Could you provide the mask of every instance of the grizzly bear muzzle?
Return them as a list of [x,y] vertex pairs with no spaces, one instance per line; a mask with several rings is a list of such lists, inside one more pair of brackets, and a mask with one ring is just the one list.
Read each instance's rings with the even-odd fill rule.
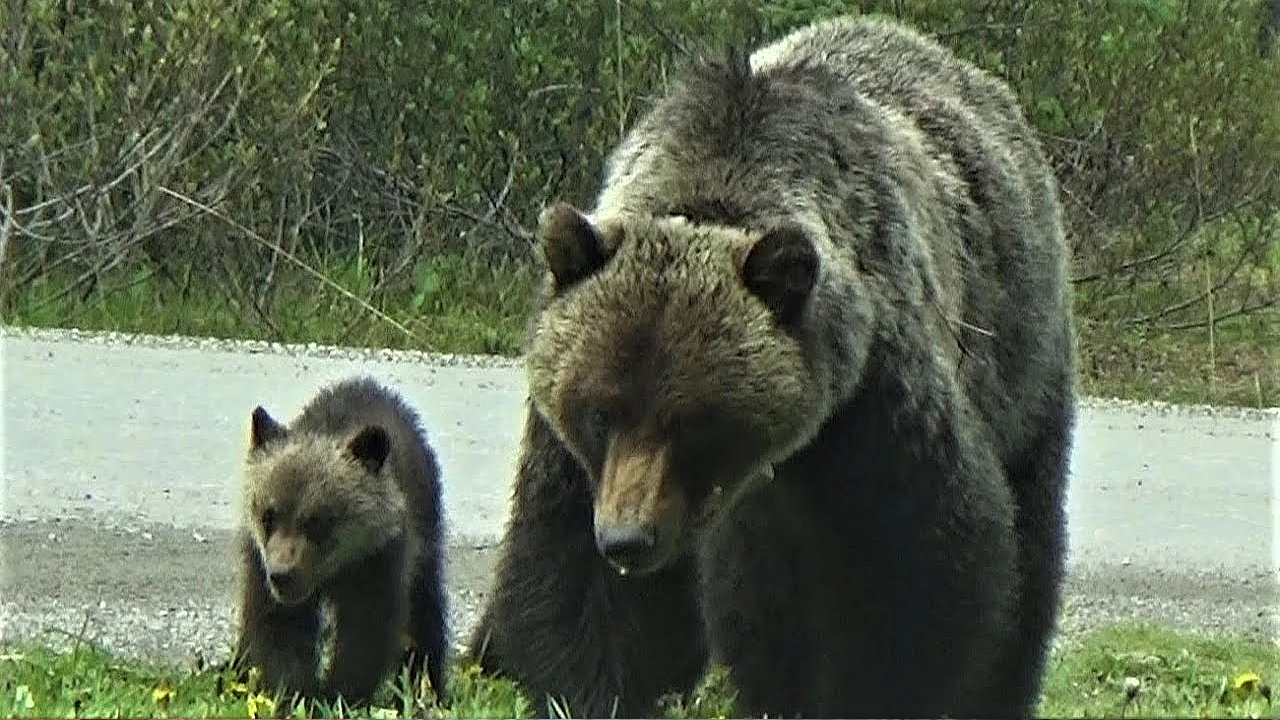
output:
[[264,570],[267,576],[267,585],[273,597],[283,605],[292,606],[303,602],[313,593],[306,568],[308,551],[306,538],[277,532],[268,537],[262,550]]
[[659,570],[673,558],[682,543],[686,525],[687,498],[672,472],[670,445],[660,441],[646,440],[634,434],[622,434],[612,440],[606,455],[597,489],[594,510],[595,539],[600,554],[622,574],[642,575]]

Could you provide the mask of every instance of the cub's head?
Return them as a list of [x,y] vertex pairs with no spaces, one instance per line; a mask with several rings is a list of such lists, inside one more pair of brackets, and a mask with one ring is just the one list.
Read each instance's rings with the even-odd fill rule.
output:
[[593,485],[596,541],[601,554],[621,571],[642,574],[662,568],[683,551],[698,521],[718,501],[771,474],[773,466],[811,439],[816,430],[814,406],[823,402],[805,340],[810,301],[819,280],[819,255],[811,237],[798,225],[784,224],[762,232],[693,224],[681,218],[615,218],[597,222],[565,203],[551,206],[540,219],[538,242],[549,273],[542,307],[532,327],[527,362],[532,403],[584,468]]
[[295,605],[308,600],[344,567],[371,554],[404,532],[405,500],[386,464],[390,453],[390,438],[385,428],[371,424],[344,438],[293,432],[276,421],[259,406],[252,413],[249,445],[242,490],[242,522],[255,539],[271,595],[282,604]]

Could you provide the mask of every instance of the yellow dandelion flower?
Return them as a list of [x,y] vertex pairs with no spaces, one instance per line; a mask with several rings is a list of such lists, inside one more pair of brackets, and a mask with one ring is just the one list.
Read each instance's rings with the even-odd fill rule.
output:
[[259,666],[252,666],[247,673],[247,685],[250,690],[254,691],[258,690],[262,680],[263,672]]
[[248,696],[246,701],[249,717],[254,719],[269,715],[274,712],[276,705],[273,699],[261,693],[256,693]]
[[225,691],[233,695],[244,696],[248,696],[254,694],[260,685],[262,673],[260,669],[256,666],[248,669],[244,681],[238,680],[227,683],[223,686]]
[[1232,683],[1234,688],[1241,691],[1251,692],[1257,689],[1261,683],[1261,679],[1258,674],[1251,672],[1246,672],[1237,676]]
[[162,709],[167,707],[174,697],[174,691],[167,683],[163,683],[154,688],[152,694],[153,703]]

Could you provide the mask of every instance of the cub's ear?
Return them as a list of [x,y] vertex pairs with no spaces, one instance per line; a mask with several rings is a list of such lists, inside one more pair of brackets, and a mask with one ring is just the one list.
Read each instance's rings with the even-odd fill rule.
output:
[[819,269],[819,258],[813,242],[803,229],[795,225],[784,225],[769,231],[755,243],[748,253],[742,268],[741,277],[744,285],[768,307],[780,324],[789,326],[798,320],[816,283]]
[[390,450],[390,438],[385,428],[379,425],[368,425],[363,428],[348,442],[347,451],[352,457],[364,465],[369,472],[375,474],[379,472],[388,457]]
[[269,442],[284,438],[287,433],[286,428],[271,417],[269,413],[261,406],[257,406],[252,412],[251,417],[250,442],[250,451],[256,451]]
[[556,202],[540,214],[537,237],[542,256],[553,277],[555,293],[561,292],[594,273],[604,266],[609,257],[602,234],[585,215],[568,203]]

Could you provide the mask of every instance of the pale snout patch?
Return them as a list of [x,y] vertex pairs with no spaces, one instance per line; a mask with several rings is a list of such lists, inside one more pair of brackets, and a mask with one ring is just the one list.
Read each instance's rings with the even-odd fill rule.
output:
[[598,536],[650,537],[647,547],[631,548],[625,557],[607,557],[617,570],[624,574],[632,572],[642,573],[658,569],[672,558],[683,539],[687,504],[685,494],[672,472],[670,446],[665,443],[645,440],[635,435],[620,435],[612,441],[607,452],[595,501],[595,526]]

